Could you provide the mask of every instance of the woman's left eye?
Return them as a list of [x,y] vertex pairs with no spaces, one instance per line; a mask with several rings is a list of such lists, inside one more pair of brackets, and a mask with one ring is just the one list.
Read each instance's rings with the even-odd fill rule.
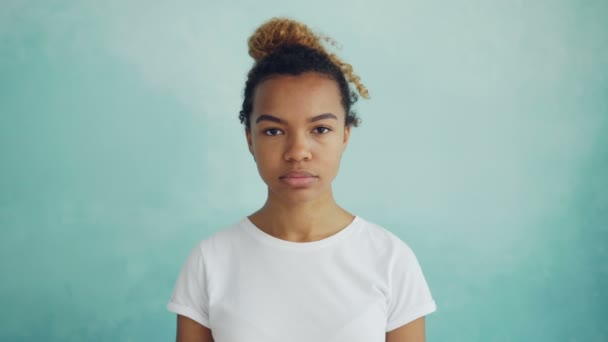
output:
[[[332,130],[327,127],[322,126],[315,128],[315,132],[316,131],[321,134],[325,134],[329,132],[330,131]],[[318,131],[321,130],[326,130],[322,132]]]

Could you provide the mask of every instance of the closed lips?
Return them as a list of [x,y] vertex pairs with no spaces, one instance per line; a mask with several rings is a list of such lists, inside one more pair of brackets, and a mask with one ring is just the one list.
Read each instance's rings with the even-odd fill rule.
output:
[[317,177],[311,173],[307,171],[291,171],[280,177],[283,178],[300,178],[313,177]]

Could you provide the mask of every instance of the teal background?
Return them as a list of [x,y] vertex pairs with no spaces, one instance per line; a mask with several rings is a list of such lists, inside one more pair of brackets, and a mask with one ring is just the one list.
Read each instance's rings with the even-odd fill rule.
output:
[[354,67],[373,97],[355,105],[364,123],[354,130],[334,186],[336,199],[343,207],[396,233],[416,251],[439,309],[427,318],[428,341],[608,341],[608,294],[608,38],[606,1],[431,1],[383,2],[274,1],[221,3],[217,1],[4,1],[0,2],[0,270],[0,341],[167,341],[175,339],[175,315],[165,310],[178,271],[192,247],[200,240],[258,209],[265,200],[265,187],[249,154],[238,118],[246,73],[252,64],[245,41],[257,26],[274,15],[289,15],[334,38],[343,46],[337,53]]

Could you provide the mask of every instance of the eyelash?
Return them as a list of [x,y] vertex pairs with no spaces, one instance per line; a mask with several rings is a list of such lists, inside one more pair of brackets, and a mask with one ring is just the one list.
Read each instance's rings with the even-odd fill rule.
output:
[[[325,133],[319,133],[317,134],[323,135],[328,133],[333,130],[330,129],[330,128],[323,126],[319,126],[314,129],[315,130],[317,130],[321,128],[326,129]],[[269,131],[274,130],[280,131],[280,129],[276,128],[270,128],[265,130],[264,129],[263,133],[268,136],[276,136],[279,134],[277,134],[274,135],[266,133]]]

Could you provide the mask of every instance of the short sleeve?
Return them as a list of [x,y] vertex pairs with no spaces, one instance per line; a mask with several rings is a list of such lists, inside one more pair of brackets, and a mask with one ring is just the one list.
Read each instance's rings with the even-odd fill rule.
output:
[[389,280],[390,292],[388,303],[388,308],[386,332],[396,329],[416,319],[436,311],[436,304],[432,296],[418,261],[412,250],[404,243],[400,243],[398,250],[395,254],[391,264]]
[[209,301],[207,291],[207,277],[204,257],[200,242],[191,252],[182,267],[179,274],[172,293],[171,298],[166,307],[170,311],[180,315],[188,317],[204,326],[209,327]]

